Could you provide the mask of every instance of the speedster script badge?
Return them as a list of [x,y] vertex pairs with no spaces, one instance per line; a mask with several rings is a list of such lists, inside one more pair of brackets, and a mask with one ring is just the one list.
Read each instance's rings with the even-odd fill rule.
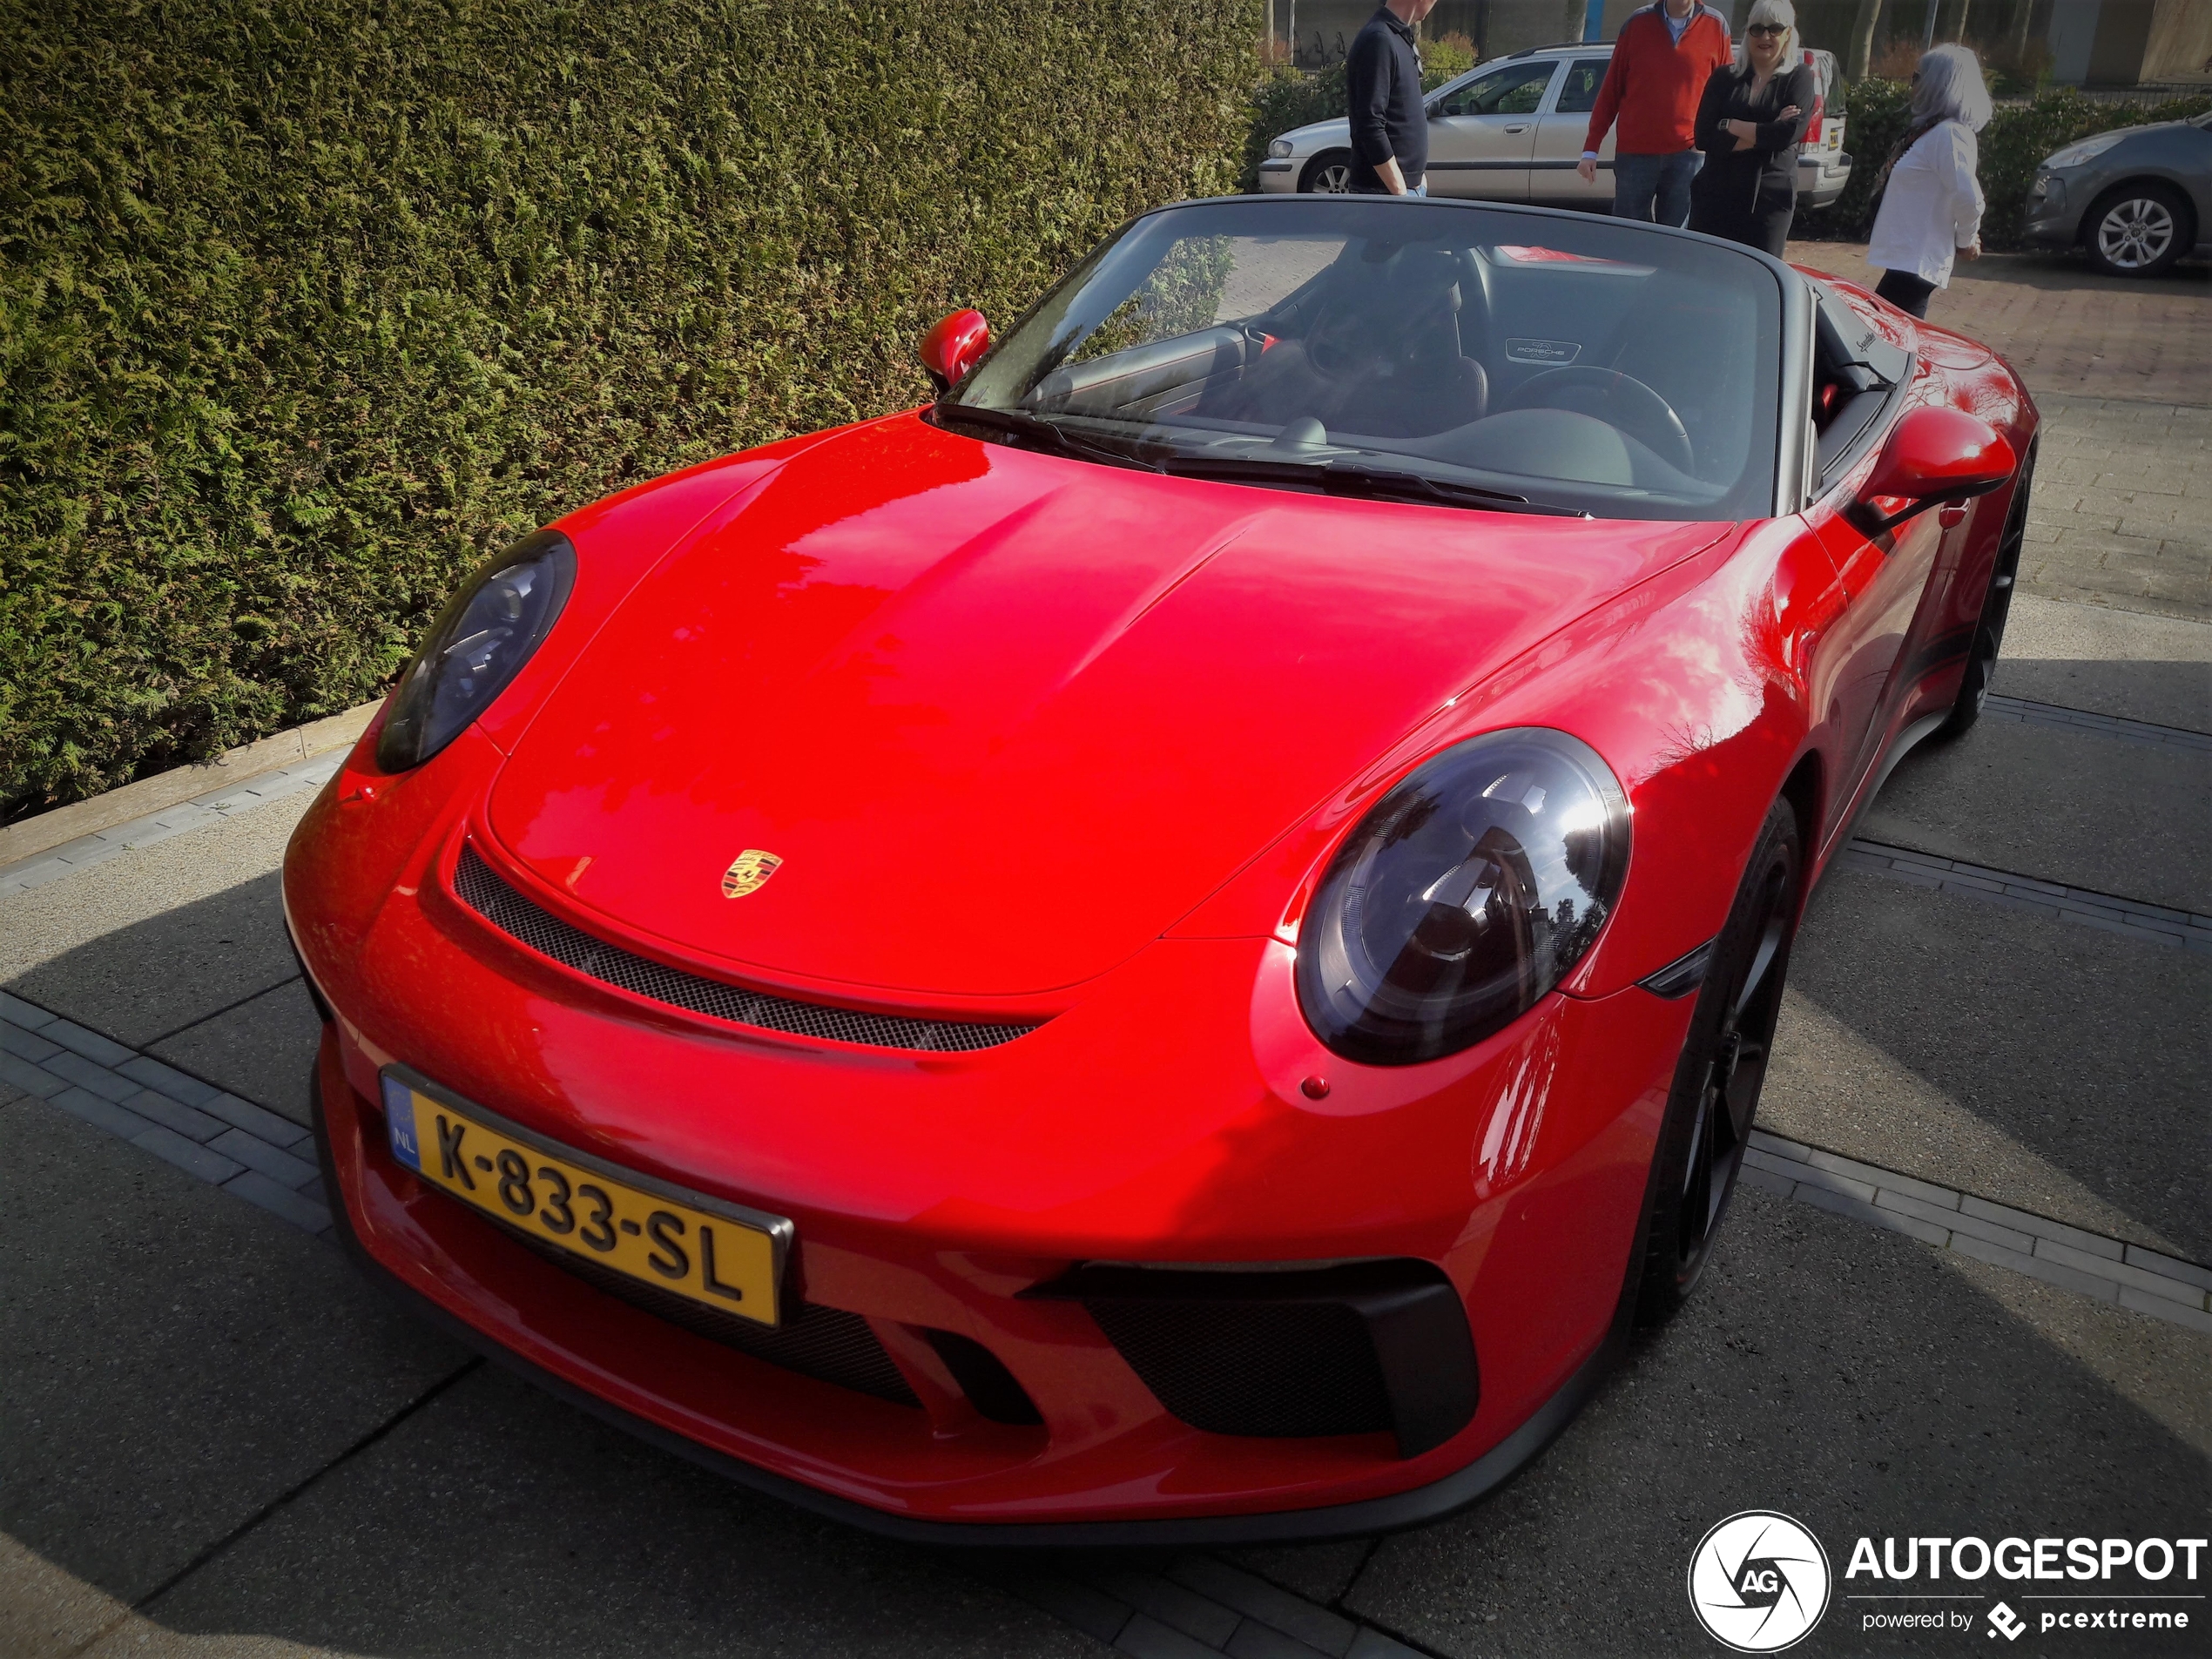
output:
[[733,900],[748,894],[761,887],[784,862],[779,855],[759,849],[745,849],[732,862],[721,878],[721,891],[725,898]]

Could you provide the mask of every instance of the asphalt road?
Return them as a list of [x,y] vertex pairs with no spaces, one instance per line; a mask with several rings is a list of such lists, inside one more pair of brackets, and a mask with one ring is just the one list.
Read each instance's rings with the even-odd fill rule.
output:
[[[0,1087],[0,1656],[368,1654],[1077,1655],[1082,1653],[1441,1655],[1721,1652],[1692,1622],[1683,1577],[1698,1538],[1736,1509],[1779,1508],[1808,1524],[1833,1559],[1839,1599],[1799,1652],[2205,1652],[2205,1642],[2122,1635],[1999,1642],[1979,1625],[1945,1634],[1869,1631],[1844,1562],[1857,1536],[2203,1536],[2212,1503],[2212,1335],[1759,1190],[1743,1190],[1710,1280],[1679,1321],[1640,1344],[1590,1407],[1518,1482],[1469,1514],[1413,1533],[1305,1549],[1000,1561],[891,1546],[730,1487],[538,1394],[410,1322],[357,1281],[331,1244],[3,1082]],[[2212,956],[1848,869],[1824,882],[1809,913],[1762,1123],[1797,1141],[2198,1264],[2212,1262],[2206,1184]],[[2000,693],[2142,725],[2141,732],[2000,720],[1903,764],[1859,831],[1865,840],[2187,912],[2212,913],[2212,773],[2206,750],[2155,732],[2212,733],[2212,624],[2200,606],[2212,501],[2197,502],[2101,564],[2063,542],[2024,586]],[[300,1123],[314,1023],[282,939],[273,871],[304,794],[0,900],[0,988]],[[2050,368],[2092,437],[2114,402],[2185,408],[2161,344],[2195,322],[2128,327],[2125,307],[2210,308],[2201,273],[2128,292],[2051,268],[1990,280],[1994,319],[2033,310]],[[2200,463],[2170,413],[2130,462],[2155,484]],[[2093,516],[2104,489],[2116,523],[2144,485],[2091,480],[2056,513]],[[2137,344],[2134,366],[2060,349],[2067,331]]]

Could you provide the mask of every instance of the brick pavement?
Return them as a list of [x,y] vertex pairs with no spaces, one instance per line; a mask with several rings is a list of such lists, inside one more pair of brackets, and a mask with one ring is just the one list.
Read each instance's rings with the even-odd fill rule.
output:
[[[2212,441],[2212,266],[2184,266],[2161,280],[2104,278],[2072,261],[2040,255],[1998,254],[1959,267],[1950,287],[1933,298],[1930,320],[1959,330],[2000,350],[2026,379],[2046,419],[2020,578],[2022,591],[2196,620],[2212,620],[2212,472],[2204,466]],[[1791,260],[1870,286],[1879,278],[1858,245],[1798,242],[1789,248]]]

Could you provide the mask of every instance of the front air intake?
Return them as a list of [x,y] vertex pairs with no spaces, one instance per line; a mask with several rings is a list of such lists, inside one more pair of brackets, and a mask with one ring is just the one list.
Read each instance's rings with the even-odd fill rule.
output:
[[1171,1414],[1194,1427],[1218,1434],[1273,1438],[1393,1432],[1401,1457],[1413,1457],[1452,1438],[1472,1420],[1478,1398],[1477,1362],[1459,1291],[1433,1263],[1385,1259],[1306,1269],[1251,1271],[1087,1264],[1024,1296],[1079,1300],[1130,1366]]
[[464,904],[517,941],[577,973],[643,997],[735,1024],[801,1036],[915,1052],[968,1052],[1001,1046],[1036,1028],[1030,1024],[983,1024],[888,1015],[795,1001],[679,970],[599,940],[546,911],[504,881],[469,846],[463,844],[453,889]]

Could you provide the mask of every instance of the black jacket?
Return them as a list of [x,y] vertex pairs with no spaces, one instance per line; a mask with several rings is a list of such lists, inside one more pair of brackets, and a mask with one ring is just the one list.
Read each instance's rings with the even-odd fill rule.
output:
[[1427,125],[1420,81],[1420,66],[1412,29],[1382,6],[1354,38],[1347,59],[1346,78],[1352,161],[1350,183],[1355,191],[1379,192],[1385,188],[1376,169],[1394,156],[1407,185],[1420,183],[1426,172]]
[[[1764,239],[1752,233],[1754,219],[1785,213],[1795,207],[1799,145],[1818,96],[1815,71],[1802,64],[1785,73],[1776,73],[1758,98],[1751,97],[1752,71],[1747,66],[1728,66],[1715,72],[1707,83],[1696,118],[1696,139],[1706,159],[1692,183],[1690,228],[1760,246]],[[1723,125],[1731,119],[1751,121],[1757,126],[1754,147],[1739,151]],[[1779,118],[1779,111],[1794,104],[1800,112],[1788,120]]]

